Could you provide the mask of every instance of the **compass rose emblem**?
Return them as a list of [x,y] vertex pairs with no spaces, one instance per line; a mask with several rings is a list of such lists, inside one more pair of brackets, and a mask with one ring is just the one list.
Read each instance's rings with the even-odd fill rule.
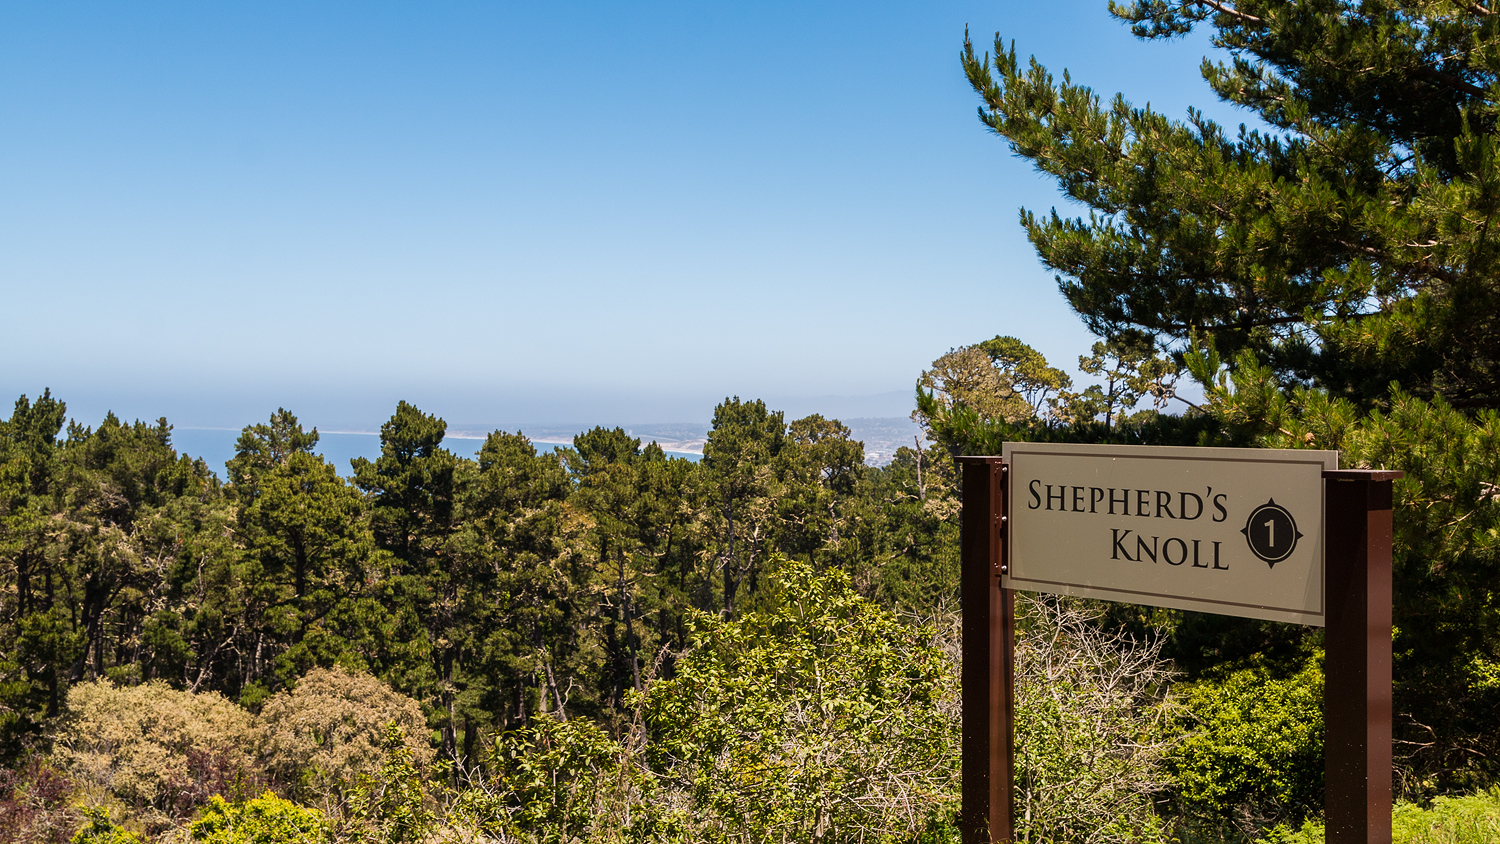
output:
[[1248,545],[1253,554],[1271,567],[1291,556],[1303,534],[1298,531],[1295,520],[1287,509],[1278,504],[1272,499],[1252,511],[1241,533],[1246,537]]

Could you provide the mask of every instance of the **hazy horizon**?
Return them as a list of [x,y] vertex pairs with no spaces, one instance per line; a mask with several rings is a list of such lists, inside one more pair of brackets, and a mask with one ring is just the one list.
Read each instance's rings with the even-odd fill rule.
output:
[[741,7],[646,3],[375,5],[334,2],[313,6],[276,2],[238,5],[12,4],[0,9],[0,157],[7,200],[0,208],[7,329],[0,337],[0,391],[34,396],[49,386],[85,422],[106,412],[196,426],[242,426],[284,406],[323,426],[377,426],[400,398],[453,421],[705,419],[723,397],[762,398],[793,415],[849,413],[818,404],[839,397],[862,415],[901,416],[920,370],[951,347],[1012,333],[1070,370],[1092,341],[1017,226],[1017,209],[1080,213],[980,124],[957,57],[968,25],[982,51],[998,29],[1054,71],[1181,119],[1191,104],[1232,125],[1248,116],[1217,103],[1197,74],[1207,36],[1142,44],[1096,2],[764,3]]

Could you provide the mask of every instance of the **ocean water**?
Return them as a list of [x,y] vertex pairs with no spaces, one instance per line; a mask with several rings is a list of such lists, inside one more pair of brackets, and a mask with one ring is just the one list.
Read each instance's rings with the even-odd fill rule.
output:
[[[226,478],[225,463],[233,457],[241,430],[188,428],[173,428],[172,441],[179,454],[203,459],[211,470],[222,479]],[[372,433],[329,433],[320,431],[316,451],[332,464],[341,476],[352,477],[351,460],[362,457],[373,461],[381,455],[379,435]],[[442,446],[460,457],[474,458],[484,443],[483,438],[450,436],[444,439]],[[571,442],[532,442],[539,453],[571,446]],[[668,451],[668,456],[685,458],[696,462],[702,456],[694,453]]]

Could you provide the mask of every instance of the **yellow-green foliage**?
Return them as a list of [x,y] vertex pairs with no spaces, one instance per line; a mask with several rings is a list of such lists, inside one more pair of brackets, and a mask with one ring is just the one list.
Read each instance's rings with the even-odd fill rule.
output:
[[1400,844],[1491,844],[1500,840],[1500,788],[1493,788],[1487,791],[1467,796],[1450,798],[1440,797],[1435,799],[1430,809],[1424,810],[1412,804],[1399,804],[1393,815],[1393,842]]
[[562,721],[550,716],[535,718],[529,727],[495,739],[490,764],[497,771],[496,785],[513,809],[508,819],[517,827],[545,838],[583,837],[609,809],[607,800],[622,796],[610,786],[628,781],[618,773],[625,751],[597,725],[585,719]]
[[416,765],[405,735],[399,727],[389,725],[381,748],[386,760],[377,774],[360,776],[350,796],[340,838],[352,844],[418,844],[428,839],[440,821],[428,793],[429,785]]
[[1184,695],[1191,729],[1170,759],[1186,811],[1225,820],[1250,812],[1251,817],[1240,818],[1255,827],[1279,822],[1296,824],[1320,810],[1322,795],[1323,743],[1321,714],[1323,678],[1320,664],[1312,663],[1290,677],[1277,678],[1260,669],[1247,669],[1193,685]]
[[[1414,804],[1401,803],[1394,808],[1392,820],[1392,844],[1493,844],[1500,840],[1500,788],[1493,789],[1463,797],[1440,797],[1435,799],[1430,808],[1424,809]],[[1325,828],[1321,822],[1310,821],[1294,832],[1284,828],[1277,829],[1264,840],[1262,844],[1324,844]]]
[[264,795],[241,804],[232,804],[217,796],[203,809],[200,819],[191,824],[190,834],[193,841],[209,844],[327,844],[330,840],[329,826],[323,814],[315,809],[299,806],[268,791]]
[[278,693],[265,703],[257,724],[266,769],[284,783],[324,794],[342,792],[360,776],[378,773],[387,757],[381,748],[387,726],[393,723],[403,731],[415,766],[425,769],[434,756],[426,739],[428,732],[426,721],[417,702],[394,691],[374,677],[337,668],[311,670],[291,692]]
[[[764,610],[725,619],[716,614],[694,613],[689,620],[694,646],[678,663],[676,677],[654,683],[637,699],[649,743],[644,749],[642,779],[656,782],[639,806],[620,813],[622,820],[688,841],[907,841],[943,828],[957,808],[958,699],[946,654],[931,645],[932,632],[903,625],[893,614],[861,598],[837,568],[819,576],[808,563],[776,558]],[[606,753],[591,749],[599,767],[608,762]],[[574,737],[598,746],[597,738],[575,733]]]
[[57,756],[93,800],[115,798],[138,812],[173,811],[185,786],[195,781],[190,766],[209,758],[232,770],[248,770],[253,729],[251,715],[218,694],[175,691],[159,681],[132,687],[116,687],[106,680],[75,686],[68,694],[66,715],[57,734]]
[[141,837],[111,822],[108,811],[102,808],[93,807],[83,809],[87,822],[71,839],[71,844],[142,844]]

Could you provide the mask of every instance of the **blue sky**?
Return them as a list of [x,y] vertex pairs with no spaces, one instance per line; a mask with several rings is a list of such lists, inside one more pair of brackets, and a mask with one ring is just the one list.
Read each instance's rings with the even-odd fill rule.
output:
[[0,389],[10,397],[51,387],[86,424],[112,409],[128,418],[165,416],[179,426],[241,427],[284,405],[325,430],[376,428],[402,397],[459,425],[705,421],[723,396],[761,397],[795,414],[903,415],[920,369],[952,346],[1016,334],[1066,366],[1091,343],[1018,229],[1017,209],[1058,206],[1056,190],[983,129],[957,59],[966,23],[983,44],[998,30],[1059,74],[1180,117],[1190,104],[1232,124],[1244,118],[1213,101],[1197,72],[1207,39],[1141,44],[1106,14],[1104,2],[255,3],[0,3]]

